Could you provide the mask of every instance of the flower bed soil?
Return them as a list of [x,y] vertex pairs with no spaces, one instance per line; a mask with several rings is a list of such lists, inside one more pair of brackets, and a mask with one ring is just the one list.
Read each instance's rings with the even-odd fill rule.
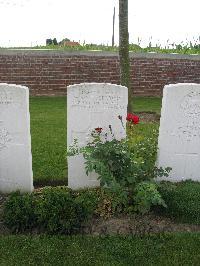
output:
[[134,215],[130,216],[126,215],[118,217],[113,217],[106,220],[102,219],[94,219],[90,221],[90,222],[83,230],[84,234],[97,235],[110,235],[114,234],[127,235],[136,235],[140,236],[155,233],[178,232],[200,232],[200,225],[184,224],[174,222],[170,219],[165,217],[158,216],[154,214],[150,214],[148,215]]
[[140,121],[143,122],[159,122],[160,120],[160,115],[154,112],[136,112],[138,113],[134,113],[138,116],[139,116]]

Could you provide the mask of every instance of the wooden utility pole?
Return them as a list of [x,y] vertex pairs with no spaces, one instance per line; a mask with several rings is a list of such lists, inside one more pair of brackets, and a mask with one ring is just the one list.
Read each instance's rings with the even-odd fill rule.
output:
[[128,0],[119,0],[119,49],[120,69],[120,83],[128,88],[128,112],[132,111],[131,110],[131,101],[132,95],[130,87],[130,70],[129,51],[129,42],[128,23]]
[[115,33],[115,8],[114,6],[113,17],[113,28],[112,41],[112,47],[114,47]]

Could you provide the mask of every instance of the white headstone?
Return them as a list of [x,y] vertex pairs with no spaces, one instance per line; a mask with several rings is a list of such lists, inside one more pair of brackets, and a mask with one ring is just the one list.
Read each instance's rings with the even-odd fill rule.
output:
[[187,179],[197,180],[200,181],[200,84],[176,84],[174,85],[168,85],[164,87],[159,135],[158,146],[158,166],[167,167],[171,167],[172,169],[168,178],[161,178],[162,180],[181,181]]
[[[102,83],[83,83],[83,84],[68,86],[67,93],[67,143],[68,147],[73,144],[74,139],[78,139],[78,144],[81,148],[87,144],[87,140],[93,130],[98,127],[102,128],[102,132],[110,133],[109,125],[111,125],[113,134],[117,140],[126,137],[126,121],[128,98],[128,91],[126,87],[117,85]],[[85,172],[84,160],[82,155],[71,157],[68,158],[68,186],[74,189],[86,187],[92,187],[99,186],[99,182],[95,173],[90,173],[88,177]],[[122,121],[117,117],[122,116]]]
[[16,85],[0,84],[0,191],[6,193],[18,190],[22,192],[31,192],[33,189],[32,161],[31,150],[30,123],[29,108],[29,91],[27,87]]

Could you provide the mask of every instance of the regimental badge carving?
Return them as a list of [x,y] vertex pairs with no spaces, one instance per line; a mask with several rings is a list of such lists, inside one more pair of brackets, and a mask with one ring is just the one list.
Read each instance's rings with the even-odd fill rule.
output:
[[200,125],[194,121],[192,121],[186,124],[183,123],[176,126],[178,127],[174,129],[174,130],[170,132],[170,130],[168,133],[170,136],[179,138],[181,140],[192,141],[192,140],[196,141],[197,137],[199,140],[200,136]]
[[6,148],[8,143],[11,141],[11,137],[8,131],[4,128],[0,128],[0,151],[1,151],[5,148]]
[[180,107],[183,112],[185,116],[194,117],[192,118],[199,117],[200,115],[200,92],[191,92],[184,96],[184,97],[180,105]]
[[13,100],[12,101],[12,97],[11,95],[7,93],[6,89],[1,88],[0,93],[0,105],[4,105],[5,106],[11,104]]

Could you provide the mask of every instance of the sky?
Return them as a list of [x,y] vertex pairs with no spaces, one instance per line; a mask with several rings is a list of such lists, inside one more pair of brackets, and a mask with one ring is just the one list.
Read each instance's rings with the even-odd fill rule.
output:
[[[59,41],[65,38],[83,43],[90,43],[111,45],[112,35],[112,26],[113,10],[116,6],[115,35],[115,44],[118,45],[118,0],[0,0],[0,47],[10,47],[44,45],[47,38],[55,38]],[[184,0],[129,0],[129,42],[139,44],[144,47],[151,41],[152,45],[159,44],[163,45],[174,43],[178,44],[192,41],[193,43],[199,40],[200,32],[200,17],[199,13],[200,7],[200,0],[192,0],[188,1]]]

